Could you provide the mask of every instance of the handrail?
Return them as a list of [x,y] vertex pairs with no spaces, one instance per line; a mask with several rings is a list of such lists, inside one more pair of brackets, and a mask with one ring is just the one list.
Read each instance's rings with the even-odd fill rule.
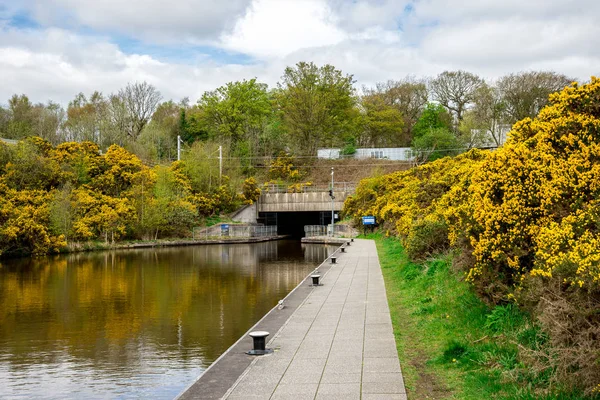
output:
[[[296,185],[274,184],[268,184],[262,187],[262,192],[266,194],[291,193],[304,193],[327,192],[331,189],[331,185]],[[333,192],[354,192],[358,183],[352,182],[334,182]]]

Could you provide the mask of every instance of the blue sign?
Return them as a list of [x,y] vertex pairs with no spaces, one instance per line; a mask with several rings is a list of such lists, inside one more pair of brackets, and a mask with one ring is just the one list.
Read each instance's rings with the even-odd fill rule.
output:
[[363,216],[362,219],[363,225],[375,225],[376,221],[374,216]]
[[221,227],[221,235],[224,236],[228,236],[229,234],[229,225],[227,224],[222,224]]

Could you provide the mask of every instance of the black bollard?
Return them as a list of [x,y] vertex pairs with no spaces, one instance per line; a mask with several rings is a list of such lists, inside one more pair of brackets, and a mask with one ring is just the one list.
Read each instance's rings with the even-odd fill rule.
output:
[[253,340],[253,349],[245,353],[251,355],[262,355],[272,353],[272,349],[266,349],[266,339],[269,335],[269,332],[263,331],[252,331],[249,335]]
[[336,260],[338,259],[334,256],[332,256],[331,259],[331,264],[336,264]]
[[347,246],[350,246],[351,244],[352,243],[348,241],[347,244]]
[[351,238],[351,242],[354,242],[354,238]]
[[345,247],[341,247],[341,252],[344,253],[345,253]]
[[311,274],[312,282],[312,286],[321,286],[321,284],[319,282],[321,275],[319,274],[313,274],[312,276]]

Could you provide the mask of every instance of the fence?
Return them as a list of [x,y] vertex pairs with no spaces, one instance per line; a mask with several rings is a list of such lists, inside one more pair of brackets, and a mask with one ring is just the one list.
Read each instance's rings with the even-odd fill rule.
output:
[[252,238],[277,236],[277,226],[244,225],[219,224],[209,228],[197,227],[193,228],[193,240],[211,239],[223,237],[238,238]]
[[[304,228],[305,236],[308,237],[323,236],[327,236],[330,229],[330,225],[305,225]],[[352,234],[352,229],[350,226],[342,224],[334,225],[334,235],[347,236]]]
[[[302,193],[325,192],[329,191],[331,189],[331,185],[301,185],[303,184],[293,185],[269,184],[262,189],[263,193]],[[357,184],[353,182],[334,182],[334,192],[354,192],[356,188]]]

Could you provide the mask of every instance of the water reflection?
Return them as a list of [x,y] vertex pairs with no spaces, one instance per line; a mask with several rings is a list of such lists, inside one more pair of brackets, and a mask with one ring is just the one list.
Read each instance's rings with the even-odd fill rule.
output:
[[224,245],[84,253],[35,259],[4,260],[0,265],[0,398],[11,397],[97,398],[134,397],[171,398],[191,382],[213,361],[305,277],[315,266],[328,256],[331,248],[320,245],[301,245],[297,242],[281,241],[254,244]]

